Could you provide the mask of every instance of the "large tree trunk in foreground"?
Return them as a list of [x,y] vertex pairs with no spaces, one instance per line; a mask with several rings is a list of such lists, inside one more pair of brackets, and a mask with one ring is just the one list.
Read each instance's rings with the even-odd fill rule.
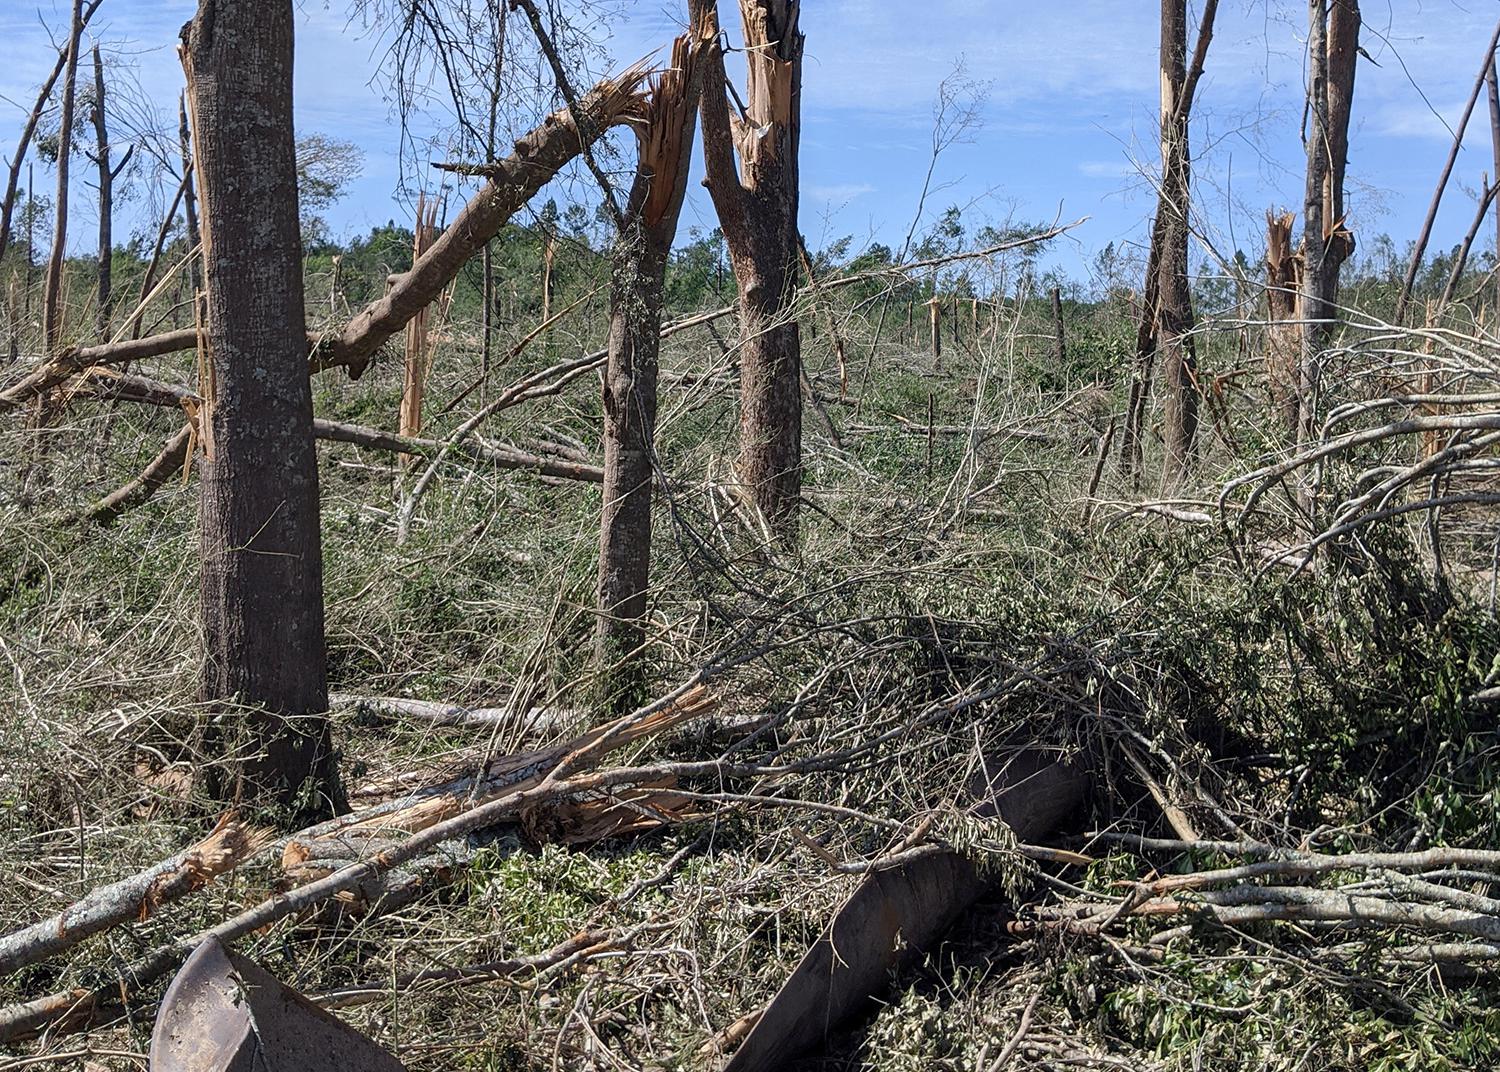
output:
[[302,814],[333,811],[340,799],[328,720],[317,468],[305,329],[292,106],[293,6],[290,0],[202,0],[197,15],[183,30],[183,55],[196,149],[208,310],[203,401],[198,418],[203,448],[200,553],[204,657],[200,694],[217,712],[210,738],[223,766],[209,768],[210,790],[220,797],[281,806]]
[[599,564],[597,657],[607,676],[606,689],[615,705],[628,710],[640,699],[639,650],[643,644],[651,544],[651,513],[659,347],[665,271],[688,180],[704,52],[714,46],[711,29],[696,20],[691,32],[674,41],[671,63],[654,81],[648,107],[648,121],[639,146],[639,161],[614,259],[608,361],[603,387],[605,476]]
[[[703,134],[707,182],[721,225],[738,285],[741,318],[740,363],[741,395],[739,476],[755,506],[785,542],[796,537],[796,507],[801,488],[801,362],[799,325],[790,318],[796,285],[798,233],[800,96],[803,36],[798,29],[800,0],[740,0],[745,35],[748,82],[744,119],[730,116],[722,54],[710,49],[702,98]],[[691,0],[694,23],[711,18],[717,31],[717,0]]]
[[68,52],[62,90],[57,166],[57,203],[52,248],[44,284],[44,335],[46,348],[49,354],[57,352],[61,339],[63,314],[63,270],[66,252],[70,160],[78,54],[82,29],[82,0],[74,0]]
[[1304,214],[1303,265],[1300,310],[1303,326],[1301,364],[1299,375],[1299,442],[1308,442],[1315,433],[1317,396],[1323,353],[1336,316],[1340,268],[1354,249],[1354,238],[1345,225],[1343,191],[1361,18],[1358,0],[1309,0],[1309,53],[1307,162]]

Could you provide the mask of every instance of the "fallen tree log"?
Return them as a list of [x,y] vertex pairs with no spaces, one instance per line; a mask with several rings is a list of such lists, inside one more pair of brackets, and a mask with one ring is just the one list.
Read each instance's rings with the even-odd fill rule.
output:
[[86,508],[80,516],[103,526],[109,526],[125,511],[148,501],[173,475],[184,468],[193,436],[192,425],[186,425],[169,439],[158,454],[140,474]]
[[175,901],[211,883],[216,877],[231,870],[273,840],[267,832],[248,827],[227,812],[208,836],[188,849],[140,873],[95,890],[61,912],[0,938],[0,975],[8,975],[28,965],[50,958],[119,923],[147,918],[158,906]]
[[556,746],[493,759],[476,777],[466,777],[414,792],[402,792],[396,799],[329,820],[288,839],[283,852],[283,867],[294,867],[311,858],[340,854],[340,845],[372,838],[384,838],[424,831],[485,802],[542,783],[543,779],[571,756],[598,749],[599,756],[710,713],[718,704],[706,688],[699,687],[681,696],[674,704],[622,731],[612,722]]
[[117,342],[69,350],[37,367],[18,381],[0,391],[0,411],[18,408],[34,397],[62,384],[72,377],[90,368],[126,363],[197,347],[197,329],[184,329],[142,339]]
[[[991,886],[991,876],[965,854],[953,851],[930,854],[869,876],[837,914],[757,1020],[725,1068],[725,1072],[776,1072],[825,1039],[890,983],[892,973],[914,962]],[[978,814],[1001,818],[1021,842],[1046,838],[1067,824],[1083,807],[1092,781],[1085,771],[1031,749],[1021,753],[982,781]]]
[[707,693],[702,681],[712,673],[704,669],[666,696],[579,739],[549,767],[517,779],[514,788],[458,811],[366,859],[361,859],[315,881],[268,898],[207,929],[156,948],[112,974],[108,982],[94,988],[74,987],[0,1009],[0,1044],[30,1037],[44,1030],[63,1032],[80,1029],[119,1011],[146,988],[173,972],[200,943],[213,937],[227,943],[294,915],[304,913],[416,860],[449,841],[518,817],[531,806],[580,794],[642,784],[674,774],[708,775],[738,773],[744,766],[723,761],[648,766],[578,773],[614,748],[676,725],[700,712]]

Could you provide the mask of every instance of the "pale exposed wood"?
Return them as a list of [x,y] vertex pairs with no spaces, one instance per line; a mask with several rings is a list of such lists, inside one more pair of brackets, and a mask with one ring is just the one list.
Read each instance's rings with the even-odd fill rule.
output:
[[[427,305],[418,310],[405,327],[404,382],[399,411],[399,433],[406,436],[418,436],[422,427],[422,415],[425,387],[434,348],[430,341],[430,322],[433,306]],[[413,244],[413,262],[417,262],[432,244],[437,236],[436,218],[438,202],[427,202],[425,192],[420,192],[417,202]],[[409,461],[411,456],[405,456],[403,461]]]
[[72,948],[94,934],[131,920],[144,920],[160,906],[179,899],[203,887],[233,869],[271,841],[270,833],[242,824],[231,812],[223,816],[209,835],[186,850],[142,872],[97,889],[60,912],[0,938],[0,975],[6,975]]

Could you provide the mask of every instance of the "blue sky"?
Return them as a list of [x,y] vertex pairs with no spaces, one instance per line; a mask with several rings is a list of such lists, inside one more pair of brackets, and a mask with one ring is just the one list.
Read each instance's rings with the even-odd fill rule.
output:
[[[1139,244],[1152,210],[1151,186],[1139,171],[1156,166],[1157,4],[1152,0],[924,0],[807,0],[802,20],[805,33],[802,227],[814,248],[843,235],[899,245],[912,218],[930,155],[933,106],[938,85],[961,58],[971,78],[989,83],[980,127],[939,161],[928,218],[957,203],[971,224],[1091,217],[1052,257],[1059,266],[1077,274],[1106,243]],[[1500,0],[1364,0],[1368,61],[1358,72],[1349,174],[1351,223],[1363,235],[1386,232],[1403,241],[1415,234],[1500,6]],[[1299,0],[1224,0],[1199,99],[1195,137],[1197,196],[1207,232],[1221,250],[1256,252],[1266,207],[1300,204],[1302,55],[1306,6]],[[412,212],[407,198],[393,199],[399,140],[378,62],[384,48],[377,34],[351,19],[345,0],[299,0],[297,107],[299,128],[355,141],[365,152],[364,174],[329,217],[336,234],[351,234]],[[187,0],[105,0],[92,31],[162,108],[174,108],[182,74],[172,46],[195,5]],[[0,154],[9,156],[27,103],[52,62],[45,25],[63,26],[66,0],[2,0],[0,24]],[[681,25],[682,0],[621,3],[606,47],[622,65],[664,44]],[[1433,240],[1439,248],[1457,243],[1471,218],[1480,175],[1493,170],[1487,114],[1474,122]],[[709,200],[695,185],[682,226],[714,226]],[[86,247],[93,224],[87,191],[79,191],[72,234]],[[125,208],[122,231],[150,214],[145,199]],[[724,3],[725,23],[738,22]]]

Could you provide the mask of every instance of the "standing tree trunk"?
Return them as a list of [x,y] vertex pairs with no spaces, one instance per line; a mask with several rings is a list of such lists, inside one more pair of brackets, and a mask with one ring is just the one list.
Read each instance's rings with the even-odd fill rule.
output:
[[1316,410],[1322,355],[1335,318],[1341,265],[1354,250],[1354,238],[1345,225],[1343,191],[1361,18],[1358,0],[1309,0],[1309,50],[1307,166],[1304,209],[1303,264],[1299,311],[1303,325],[1298,390],[1299,406],[1298,443],[1307,443],[1315,433]]
[[[1190,88],[1188,84],[1186,0],[1163,0],[1161,11],[1161,143],[1163,173],[1160,212],[1164,215],[1159,270],[1157,325],[1158,343],[1165,380],[1163,486],[1173,487],[1182,479],[1192,458],[1198,424],[1198,398],[1196,348],[1192,332],[1194,320],[1189,279],[1190,146],[1189,139]],[[1212,32],[1210,9],[1200,31],[1200,48],[1203,38]]]
[[1122,465],[1138,482],[1150,378],[1159,352],[1165,380],[1163,485],[1171,487],[1181,479],[1192,457],[1198,422],[1198,391],[1189,268],[1191,165],[1189,137],[1191,110],[1213,32],[1218,0],[1206,1],[1190,63],[1187,50],[1187,0],[1161,0],[1160,67],[1161,94],[1160,125],[1162,172],[1137,336],[1137,371],[1132,383],[1122,445]]
[[63,271],[65,259],[68,208],[69,176],[78,54],[82,29],[82,0],[73,0],[71,28],[62,92],[57,167],[57,205],[52,248],[44,285],[44,336],[47,353],[56,354],[61,341],[63,310]]
[[[1500,186],[1500,73],[1497,73],[1497,63],[1492,55],[1486,77],[1491,127],[1492,147],[1494,166],[1494,182]],[[1500,198],[1496,198],[1495,215],[1497,232],[1496,237],[1496,255],[1500,257]],[[1497,278],[1495,316],[1500,319],[1500,279]]]
[[[404,381],[398,416],[398,428],[401,435],[416,436],[421,433],[426,379],[430,368],[431,347],[429,342],[432,305],[422,307],[405,325]],[[438,202],[426,203],[425,192],[419,192],[414,231],[413,264],[421,257],[436,239],[439,232],[436,226]],[[415,457],[411,455],[402,455],[403,464],[409,464]]]
[[202,410],[198,418],[204,456],[201,466],[201,609],[205,646],[200,698],[218,709],[208,737],[219,764],[209,767],[208,787],[217,797],[279,806],[298,818],[342,806],[328,719],[318,488],[303,298],[292,102],[293,8],[292,0],[200,0],[199,12],[181,33],[201,206],[207,307]]
[[934,373],[940,369],[942,352],[942,318],[940,298],[934,293],[933,297],[926,303],[929,309],[930,333],[930,345],[933,358],[933,367]]
[[[794,541],[802,472],[801,449],[800,332],[791,315],[797,276],[800,98],[804,37],[798,29],[800,0],[740,0],[748,75],[743,117],[729,115],[723,59],[718,49],[708,49],[702,98],[703,138],[707,182],[726,241],[739,292],[741,394],[739,476],[752,502],[785,544]],[[689,0],[694,22],[718,30],[717,0]]]
[[95,161],[98,173],[99,207],[97,305],[96,313],[101,340],[107,340],[113,305],[112,284],[112,221],[114,181],[129,162],[134,147],[129,148],[118,165],[112,167],[111,150],[108,135],[105,100],[106,90],[100,49],[96,44],[92,50],[94,77],[94,95],[91,108],[91,115],[96,137]]
[[[1059,370],[1066,368],[1066,352],[1065,329],[1060,287],[1054,286],[1051,291],[1051,301],[1054,325],[1055,345],[1055,356]],[[977,301],[975,307],[975,334],[977,339]]]
[[638,165],[614,256],[607,369],[604,380],[604,478],[598,586],[599,621],[596,652],[611,703],[622,710],[634,709],[644,684],[640,661],[649,574],[658,362],[665,271],[687,185],[705,53],[715,47],[713,31],[696,17],[690,32],[674,41],[671,64],[654,78],[639,146]]

